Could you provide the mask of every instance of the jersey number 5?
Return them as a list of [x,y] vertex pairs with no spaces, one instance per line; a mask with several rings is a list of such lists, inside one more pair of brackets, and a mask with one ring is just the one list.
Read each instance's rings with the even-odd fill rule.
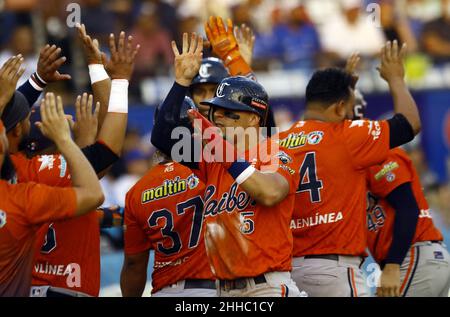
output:
[[[158,219],[163,218],[165,219],[165,225],[161,229],[162,236],[171,240],[171,247],[166,247],[163,243],[159,242],[157,245],[157,250],[166,255],[170,255],[179,252],[182,247],[182,242],[179,235],[174,229],[174,224],[173,213],[167,209],[162,209],[153,212],[149,218],[148,223],[150,227],[158,226]],[[203,220],[203,202],[200,196],[195,197],[182,203],[177,204],[176,211],[178,215],[184,214],[186,210],[193,207],[194,209],[189,244],[189,249],[198,246]]]
[[312,203],[316,203],[321,201],[320,191],[323,187],[323,181],[319,180],[317,176],[316,161],[315,152],[308,152],[305,157],[300,169],[300,181],[299,186],[297,190],[297,193],[308,191],[310,195],[310,199]]

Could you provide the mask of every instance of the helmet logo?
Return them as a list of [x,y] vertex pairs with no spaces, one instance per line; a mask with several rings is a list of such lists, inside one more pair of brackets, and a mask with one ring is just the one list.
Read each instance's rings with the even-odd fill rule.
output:
[[225,96],[223,93],[223,91],[226,86],[230,86],[230,84],[225,82],[225,83],[220,84],[220,85],[217,90],[216,95],[221,98]]
[[212,75],[209,72],[209,68],[213,66],[212,65],[208,63],[206,63],[201,65],[199,71],[199,75],[203,78],[208,78]]

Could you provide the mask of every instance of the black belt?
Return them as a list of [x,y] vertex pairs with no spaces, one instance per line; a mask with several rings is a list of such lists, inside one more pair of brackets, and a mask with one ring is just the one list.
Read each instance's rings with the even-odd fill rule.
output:
[[76,297],[68,294],[62,293],[48,289],[46,293],[46,297]]
[[303,257],[306,259],[324,259],[338,261],[339,259],[339,255],[333,254],[328,254],[326,255],[307,255]]
[[245,278],[240,278],[232,280],[220,280],[220,287],[228,290],[241,289],[245,289],[247,286],[248,279],[252,279],[253,280],[255,284],[262,284],[267,282],[266,278],[265,278],[264,274],[262,274],[255,277]]
[[184,288],[187,289],[216,289],[215,281],[211,280],[203,279],[187,279],[186,281],[185,279]]

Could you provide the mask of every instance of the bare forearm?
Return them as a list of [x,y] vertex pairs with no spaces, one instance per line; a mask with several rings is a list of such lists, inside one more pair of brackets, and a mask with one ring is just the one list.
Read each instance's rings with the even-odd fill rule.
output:
[[263,173],[259,171],[255,171],[247,180],[243,182],[240,186],[243,189],[254,199],[259,203],[265,206],[272,206],[277,204],[283,200],[288,194],[289,190],[289,185],[285,179],[280,175],[276,173]]
[[124,297],[141,297],[144,291],[146,282],[146,269],[137,270],[126,266],[122,269],[120,282],[122,295]]
[[101,204],[103,200],[103,194],[96,174],[88,161],[82,152],[78,147],[71,139],[56,141],[59,150],[66,160],[70,171],[71,171],[71,177],[72,185],[77,193],[77,216],[85,213]]
[[98,102],[100,103],[100,108],[98,124],[98,131],[100,131],[108,111],[108,107],[111,88],[111,81],[109,78],[92,84],[92,87],[94,99],[94,105]]
[[421,127],[419,112],[417,106],[405,82],[402,78],[398,78],[389,81],[390,91],[392,95],[394,103],[394,112],[403,114],[411,125],[415,134],[419,134]]

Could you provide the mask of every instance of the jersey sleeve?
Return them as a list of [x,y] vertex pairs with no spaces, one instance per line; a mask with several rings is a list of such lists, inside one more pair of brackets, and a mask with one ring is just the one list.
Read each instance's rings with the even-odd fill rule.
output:
[[62,155],[40,155],[32,158],[27,165],[27,181],[30,181],[51,186],[64,187],[71,186],[71,182],[70,173],[68,169],[68,165],[66,161]]
[[35,225],[54,221],[63,220],[75,216],[77,204],[76,199],[76,194],[73,188],[64,188],[50,187],[45,185],[32,183],[28,183],[26,184],[19,184],[17,189],[13,193],[12,201],[21,204],[21,208],[24,212],[26,222]]
[[349,153],[350,159],[353,165],[357,169],[365,169],[369,167],[383,162],[387,157],[390,147],[389,125],[387,121],[353,120],[355,121],[347,121],[344,123],[342,135],[343,140]]
[[385,198],[396,188],[401,185],[408,182],[412,182],[413,175],[410,169],[409,162],[399,155],[391,152],[386,160],[380,165],[372,166],[368,171],[369,190],[378,197]]
[[136,204],[140,202],[134,198],[134,191],[132,190],[127,193],[125,206],[124,217],[125,230],[124,231],[124,250],[125,254],[135,254],[143,252],[151,248],[151,243],[149,239],[142,228],[136,214],[138,207]]
[[[291,150],[284,147],[273,147],[276,142],[271,142],[271,150],[260,156],[261,164],[259,168],[261,172],[275,172],[279,174],[285,178],[289,185],[289,193],[295,193],[297,189],[299,181],[299,161],[294,159],[295,154],[294,150]],[[264,153],[265,151],[261,152]]]

